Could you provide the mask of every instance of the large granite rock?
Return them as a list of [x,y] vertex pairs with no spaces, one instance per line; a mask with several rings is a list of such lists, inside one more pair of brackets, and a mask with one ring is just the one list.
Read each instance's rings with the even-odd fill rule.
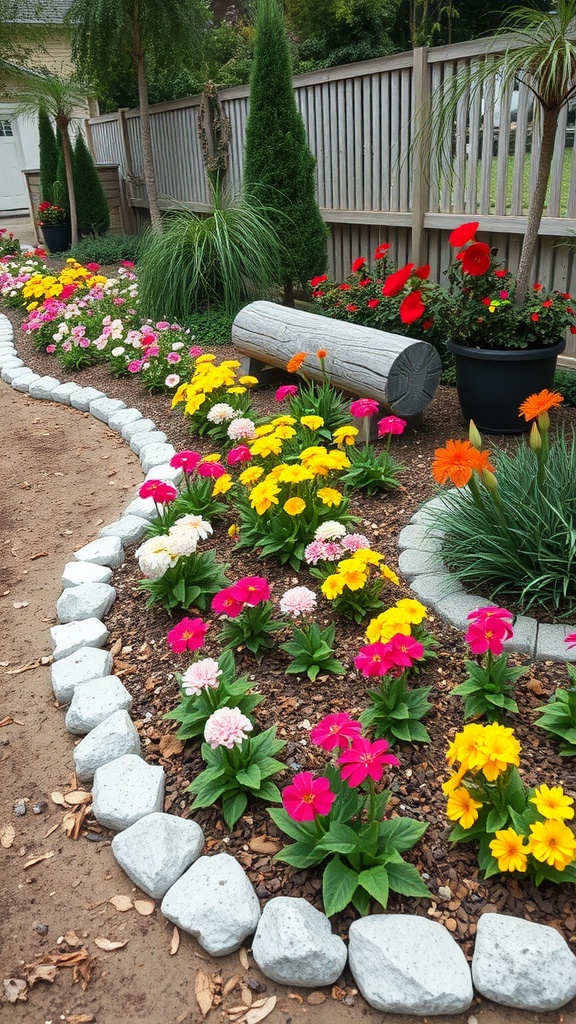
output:
[[83,647],[78,651],[52,664],[51,669],[51,680],[54,693],[60,704],[68,704],[72,698],[76,686],[89,681],[107,676],[112,672],[113,660],[109,651],[91,647]]
[[74,749],[73,755],[76,775],[79,781],[83,783],[91,781],[99,767],[126,754],[140,755],[140,740],[139,735],[126,710],[118,710],[104,720],[87,734]]
[[62,623],[81,621],[94,617],[100,619],[109,611],[116,597],[115,589],[107,583],[95,583],[89,582],[65,588],[57,601],[56,610],[59,618]]
[[94,776],[93,793],[93,813],[100,824],[115,831],[121,831],[128,828],[141,818],[152,813],[162,810],[164,797],[165,778],[163,768],[150,765],[134,754],[127,754],[98,768]]
[[304,899],[280,896],[269,901],[264,908],[252,945],[252,952],[257,965],[265,976],[281,984],[315,988],[333,984],[340,976],[346,963],[347,951],[344,942],[333,932],[328,918]]
[[76,587],[82,584],[109,583],[112,578],[112,570],[108,567],[89,562],[72,561],[65,564],[61,579],[63,588]]
[[90,618],[82,621],[63,624],[52,627],[50,631],[54,660],[60,660],[74,653],[84,647],[103,647],[108,638],[108,630],[98,618]]
[[79,561],[85,561],[108,567],[113,569],[123,564],[124,558],[123,546],[119,537],[103,537],[91,542],[74,552],[74,558]]
[[112,851],[118,863],[137,886],[154,899],[161,899],[180,877],[201,854],[204,846],[204,835],[199,825],[191,820],[160,812],[156,812],[146,816],[115,837],[112,843]]
[[78,735],[85,735],[95,728],[117,711],[130,709],[132,702],[131,696],[118,677],[113,675],[80,684],[75,688],[70,705],[66,714],[65,725],[69,732]]

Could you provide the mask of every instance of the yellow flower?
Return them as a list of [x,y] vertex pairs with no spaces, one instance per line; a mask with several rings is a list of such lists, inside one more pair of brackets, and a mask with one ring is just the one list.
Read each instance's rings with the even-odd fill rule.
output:
[[278,498],[275,496],[279,493],[279,489],[274,483],[264,480],[254,486],[250,494],[250,505],[254,508],[258,515],[262,515],[274,504],[278,504]]
[[284,509],[289,515],[294,516],[301,514],[306,507],[305,501],[299,497],[292,497],[285,502],[283,506]]
[[367,581],[367,573],[363,565],[359,562],[353,559],[344,559],[338,566],[338,571],[342,578],[346,587],[353,591],[358,590],[363,588]]
[[31,311],[37,308],[39,304],[37,301],[33,301],[26,306],[27,311]]
[[493,723],[487,726],[482,727],[482,732],[476,752],[469,760],[469,768],[474,769],[480,769],[488,781],[493,781],[511,765],[519,765],[520,744],[514,735],[512,728],[502,726],[497,723]]
[[207,463],[215,463],[221,461],[221,453],[211,453],[203,457],[201,461]]
[[231,538],[238,536],[240,532],[239,528],[237,524],[233,524],[228,528],[227,532],[228,536],[233,537]]
[[576,852],[576,839],[570,828],[562,822],[547,818],[544,822],[535,822],[530,827],[530,834],[528,838],[529,851],[537,860],[561,871],[574,860]]
[[465,768],[461,768],[456,773],[452,773],[446,781],[442,785],[442,789],[446,797],[461,785],[462,779],[465,774]]
[[[395,603],[395,607],[399,609],[406,617],[411,624],[420,624],[427,616],[427,608],[421,603],[415,599],[404,598],[399,600]],[[397,577],[393,582],[399,582]]]
[[299,456],[300,460],[304,462],[309,458],[325,456],[328,454],[326,447],[322,446],[309,446],[301,452]]
[[239,475],[239,482],[246,486],[252,486],[257,483],[257,482],[264,473],[264,469],[262,467],[252,466],[246,469]]
[[274,432],[276,427],[271,423],[265,423],[260,425],[255,428],[255,437],[260,437]]
[[220,365],[221,368],[226,369],[235,369],[240,367],[241,363],[237,360],[224,360]]
[[476,755],[483,731],[483,727],[475,723],[470,723],[464,727],[462,731],[455,736],[447,751],[446,757],[449,764],[460,763],[467,769],[470,758]]
[[574,802],[573,798],[565,794],[561,786],[548,787],[545,783],[540,786],[534,790],[534,795],[529,801],[535,804],[538,812],[542,817],[553,820],[572,819],[574,816],[574,808],[571,806]]
[[374,551],[369,548],[361,548],[354,552],[353,558],[360,562],[361,562],[365,565],[378,565],[382,560],[384,556],[379,552]]
[[292,427],[288,425],[277,425],[274,429],[275,436],[282,439],[288,439],[296,435],[296,430]]
[[355,443],[355,439],[359,432],[357,428],[351,425],[346,425],[338,428],[333,432],[332,436],[334,441],[339,447],[343,447],[346,445],[352,445]]
[[253,456],[258,456],[265,458],[272,454],[276,455],[280,455],[282,451],[282,440],[274,435],[260,438],[250,442],[249,447]]
[[324,596],[329,600],[333,600],[342,594],[344,587],[344,581],[341,575],[337,574],[332,574],[325,579],[321,586],[321,590]]
[[324,419],[317,415],[306,415],[300,418],[300,423],[304,426],[313,431],[314,431],[320,428],[324,425]]
[[277,426],[287,425],[289,426],[293,425],[297,422],[295,418],[291,416],[287,415],[282,415],[275,418],[271,421],[272,426],[276,427]]
[[258,378],[250,375],[246,375],[239,378],[239,383],[247,387],[253,386],[259,383]]
[[449,819],[458,822],[463,829],[470,829],[478,817],[478,810],[482,807],[482,803],[473,799],[471,795],[465,787],[461,786],[452,792],[448,798],[446,812]]
[[299,465],[284,465],[278,475],[279,482],[284,483],[299,483],[313,479],[313,474],[303,466]]
[[316,492],[318,497],[327,507],[339,506],[344,496],[337,490],[333,488],[325,487],[320,489]]
[[196,394],[189,398],[186,403],[184,410],[185,413],[189,415],[194,415],[205,401],[207,395],[201,394]]
[[399,585],[400,580],[397,574],[389,567],[385,564],[380,566],[380,572],[383,577],[396,585]]
[[350,461],[343,451],[335,450],[331,450],[327,455],[325,463],[328,468],[332,470],[341,470],[349,468],[351,464]]
[[210,362],[214,362],[216,356],[213,354],[205,354],[198,356],[195,360],[195,364],[197,367]]
[[243,386],[231,386],[233,387],[228,387],[227,392],[229,394],[239,395],[244,394],[247,390],[247,388]]
[[212,491],[212,496],[214,497],[218,495],[223,494],[230,490],[233,484],[232,477],[227,473],[217,478],[215,482]]
[[393,636],[399,633],[406,635],[411,634],[411,627],[407,620],[394,608],[390,608],[369,622],[365,635],[369,643],[374,643],[378,642],[385,643],[389,641]]
[[524,835],[516,833],[514,829],[508,828],[495,832],[496,838],[489,843],[492,856],[497,859],[499,871],[514,871],[525,872],[527,868],[527,855],[530,848],[523,846]]

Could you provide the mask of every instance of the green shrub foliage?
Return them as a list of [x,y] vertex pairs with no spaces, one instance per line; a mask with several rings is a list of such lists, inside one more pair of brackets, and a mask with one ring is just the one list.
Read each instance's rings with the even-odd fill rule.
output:
[[38,118],[40,165],[40,197],[42,201],[52,201],[52,189],[58,173],[58,157],[59,153],[54,130],[49,116],[45,110],[40,109]]
[[94,161],[86,145],[83,135],[79,132],[74,147],[73,172],[74,188],[77,206],[78,228],[81,235],[95,235],[107,230],[110,224],[110,212]]

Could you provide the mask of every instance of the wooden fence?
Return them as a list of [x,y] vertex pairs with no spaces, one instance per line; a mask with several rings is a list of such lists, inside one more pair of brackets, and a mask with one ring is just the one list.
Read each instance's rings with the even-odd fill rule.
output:
[[[111,215],[111,224],[125,232],[133,229],[134,225],[131,216],[131,211],[125,191],[125,184],[117,163],[111,164],[103,164],[99,162],[97,166],[97,171]],[[40,200],[40,169],[30,169],[23,172],[26,182],[31,219],[34,226],[37,242],[43,245],[43,240],[40,234],[36,213]]]
[[[440,281],[450,259],[448,232],[467,219],[479,220],[483,238],[496,248],[512,271],[517,270],[529,196],[533,190],[539,144],[539,115],[528,89],[503,90],[495,76],[485,82],[481,93],[462,96],[448,143],[450,171],[439,175],[422,128],[422,111],[444,83],[502,48],[502,40],[478,40],[460,44],[418,50],[294,77],[294,95],[305,124],[309,145],[317,160],[317,195],[323,218],[330,226],[330,272],[338,278],[346,277],[355,256],[369,256],[380,242],[389,241],[398,266],[410,259],[431,264],[433,278]],[[208,210],[208,190],[196,125],[200,96],[151,106],[151,130],[156,174],[163,209],[179,204],[198,211]],[[576,248],[560,243],[576,233],[576,159],[574,155],[574,111],[566,110],[560,119],[549,190],[533,272],[534,280],[564,291],[576,291]],[[138,223],[144,223],[147,204],[143,182],[138,110],[125,110],[89,119],[88,128],[95,157],[100,163],[118,163],[127,184],[127,201]],[[232,127],[228,178],[241,185],[244,138],[249,98],[249,87],[223,89],[220,96]],[[576,366],[576,336],[570,339],[567,356]]]

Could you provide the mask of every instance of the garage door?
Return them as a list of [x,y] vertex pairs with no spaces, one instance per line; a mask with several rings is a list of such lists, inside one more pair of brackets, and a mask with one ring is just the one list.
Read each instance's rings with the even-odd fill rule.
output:
[[0,211],[19,210],[28,208],[28,202],[22,170],[23,166],[22,153],[16,120],[0,115]]

